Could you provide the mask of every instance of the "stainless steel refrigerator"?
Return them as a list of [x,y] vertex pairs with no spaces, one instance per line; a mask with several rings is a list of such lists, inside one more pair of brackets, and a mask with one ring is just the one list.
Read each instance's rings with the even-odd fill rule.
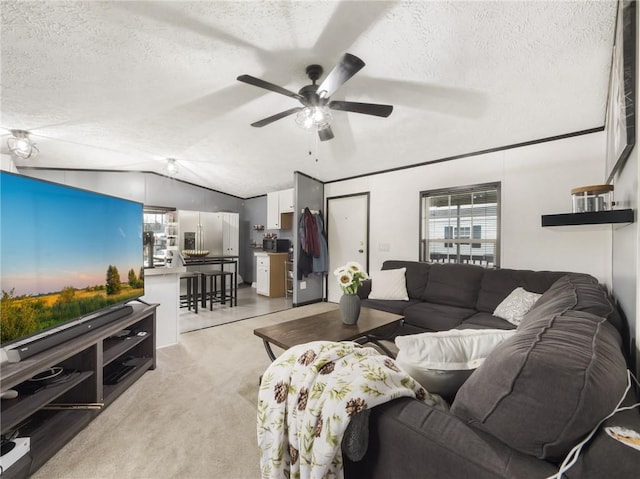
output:
[[191,250],[208,251],[210,256],[223,255],[223,231],[224,223],[222,217],[219,213],[180,210],[178,213],[180,237],[180,250]]

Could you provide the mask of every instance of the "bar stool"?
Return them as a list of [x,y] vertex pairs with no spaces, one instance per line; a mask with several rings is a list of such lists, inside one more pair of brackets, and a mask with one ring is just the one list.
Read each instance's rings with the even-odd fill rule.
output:
[[201,283],[201,307],[206,309],[207,298],[209,301],[209,309],[213,311],[213,302],[216,301],[217,293],[217,271],[209,271],[200,273]]
[[199,273],[184,273],[180,275],[180,281],[185,280],[186,284],[186,295],[180,295],[180,308],[187,307],[190,311],[193,305],[194,311],[197,315],[198,311],[198,283]]
[[[228,297],[230,306],[234,307],[234,300],[236,295],[233,286],[233,273],[228,271],[210,271],[202,274],[208,278],[210,278],[210,284],[207,293],[210,300],[210,310],[213,306],[213,302],[219,303],[225,305]],[[229,277],[231,282],[230,285],[230,295],[227,297],[226,284],[227,277]],[[217,286],[217,278],[221,277],[221,287],[219,292]]]

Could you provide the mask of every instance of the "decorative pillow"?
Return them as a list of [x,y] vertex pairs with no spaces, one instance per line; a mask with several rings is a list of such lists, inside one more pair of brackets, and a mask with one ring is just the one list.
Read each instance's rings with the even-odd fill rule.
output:
[[496,308],[492,315],[502,318],[515,325],[518,326],[527,312],[531,309],[536,302],[542,295],[524,290],[522,287],[518,287],[511,292]]
[[407,292],[405,279],[406,267],[398,269],[384,270],[371,273],[371,291],[368,297],[369,299],[388,300],[399,300],[408,301],[409,299]]
[[399,350],[396,360],[397,364],[424,387],[428,391],[448,398],[453,396],[471,374],[484,360],[494,348],[504,340],[514,334],[515,330],[487,329],[463,329],[419,334],[395,337],[395,342]]

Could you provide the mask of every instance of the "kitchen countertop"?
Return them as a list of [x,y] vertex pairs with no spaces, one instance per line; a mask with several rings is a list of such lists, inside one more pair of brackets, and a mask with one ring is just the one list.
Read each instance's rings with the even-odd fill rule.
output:
[[221,255],[217,256],[211,256],[201,257],[185,258],[184,262],[185,266],[195,265],[212,264],[219,264],[225,262],[233,263],[238,261],[239,257],[238,255]]
[[163,267],[144,268],[144,276],[154,276],[175,274],[179,274],[187,272],[186,267],[182,266],[177,267],[173,267],[161,266]]

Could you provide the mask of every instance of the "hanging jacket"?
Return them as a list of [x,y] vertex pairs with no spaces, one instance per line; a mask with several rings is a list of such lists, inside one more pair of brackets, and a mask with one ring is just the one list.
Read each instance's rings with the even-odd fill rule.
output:
[[306,253],[311,255],[316,258],[320,256],[320,246],[316,222],[313,215],[307,206],[300,220],[302,224],[303,234],[300,236],[303,249]]
[[298,229],[298,235],[299,251],[297,263],[297,279],[300,280],[312,273],[313,269],[313,254],[308,251],[308,231],[306,227],[306,223],[305,216],[308,211],[311,216],[310,210],[306,207],[303,215],[299,218]]
[[326,274],[328,270],[328,248],[326,236],[324,229],[324,223],[321,214],[313,214],[316,225],[316,228],[319,245],[319,256],[313,258],[313,273],[320,274]]

